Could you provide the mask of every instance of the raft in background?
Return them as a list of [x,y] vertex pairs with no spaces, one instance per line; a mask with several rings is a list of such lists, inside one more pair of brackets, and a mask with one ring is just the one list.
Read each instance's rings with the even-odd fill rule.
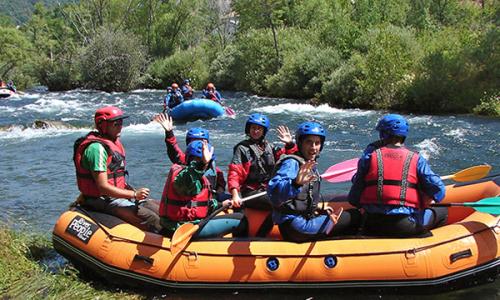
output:
[[224,115],[224,109],[222,105],[215,101],[207,99],[195,98],[190,100],[186,100],[169,111],[169,115],[176,121],[191,121],[199,119],[209,119],[218,117]]
[[[170,239],[157,234],[143,231],[112,216],[78,209],[67,211],[58,219],[53,232],[53,245],[56,250],[75,264],[77,268],[89,271],[117,284],[182,288],[250,288],[254,289],[275,288],[355,288],[364,287],[410,289],[417,292],[428,292],[432,290],[446,290],[495,280],[499,274],[500,260],[500,218],[476,211],[469,207],[449,207],[449,224],[431,231],[431,236],[407,238],[378,238],[363,236],[342,236],[327,240],[304,243],[292,243],[273,238],[222,238],[192,241],[184,250],[175,255],[170,252]],[[476,181],[449,185],[444,203],[476,202],[484,198],[498,196],[500,192],[500,175]],[[349,207],[346,202],[332,202],[325,205]]]
[[7,88],[0,88],[0,98],[7,98],[14,95],[16,93],[11,90]]

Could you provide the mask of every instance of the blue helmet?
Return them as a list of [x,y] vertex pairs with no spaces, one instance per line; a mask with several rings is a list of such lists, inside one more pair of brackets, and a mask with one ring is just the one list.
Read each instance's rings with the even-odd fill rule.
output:
[[[188,144],[188,145],[186,149],[186,159],[188,162],[194,157],[202,158],[203,156],[203,141],[199,140],[195,140]],[[209,143],[207,148],[211,149],[213,148]]]
[[320,150],[322,150],[324,145],[324,143],[326,136],[326,131],[319,123],[315,122],[307,121],[308,122],[304,122],[299,125],[296,131],[295,138],[297,143],[306,135],[316,135],[320,137],[321,139],[321,146]]
[[265,136],[270,126],[270,122],[267,116],[264,115],[259,113],[255,113],[250,115],[246,123],[245,128],[245,132],[248,136],[249,132],[251,123],[252,124],[260,125],[260,126],[264,127],[264,136]]
[[189,129],[186,135],[186,144],[188,144],[195,139],[206,139],[209,143],[209,134],[208,130],[202,128],[196,127]]
[[384,139],[385,138],[392,136],[407,137],[409,130],[409,125],[406,119],[402,116],[398,114],[389,114],[384,116],[379,120],[377,125],[375,129],[380,132],[380,138]]
[[190,82],[190,80],[189,79],[185,79],[183,82],[183,84],[189,84]]

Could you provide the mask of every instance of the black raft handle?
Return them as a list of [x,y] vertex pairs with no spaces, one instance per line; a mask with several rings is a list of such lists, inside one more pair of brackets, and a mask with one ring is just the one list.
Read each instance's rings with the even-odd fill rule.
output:
[[468,250],[461,251],[450,255],[450,262],[453,263],[458,260],[460,259],[467,258],[472,256],[472,253],[470,249],[466,249]]
[[133,260],[135,261],[136,260],[141,260],[145,263],[150,265],[151,266],[153,265],[154,261],[154,259],[150,257],[146,256],[142,256],[142,255],[137,254],[135,255]]

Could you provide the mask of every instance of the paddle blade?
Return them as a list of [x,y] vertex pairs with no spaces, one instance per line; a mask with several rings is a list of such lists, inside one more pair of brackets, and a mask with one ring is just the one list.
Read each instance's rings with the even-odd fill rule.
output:
[[226,115],[233,118],[236,116],[236,112],[231,108],[226,106],[225,109]]
[[321,176],[321,177],[329,182],[336,183],[341,182],[350,181],[353,175],[356,173],[357,169],[358,158],[354,158],[334,165],[328,168]]
[[173,255],[175,255],[184,249],[191,239],[193,235],[198,231],[199,225],[197,225],[190,223],[186,223],[177,228],[177,229],[172,236],[170,250]]
[[477,165],[479,166],[474,166],[460,171],[454,174],[440,177],[442,180],[449,179],[451,179],[458,182],[463,182],[477,180],[483,178],[488,175],[492,167],[489,165]]
[[483,199],[477,202],[466,203],[462,203],[466,206],[471,207],[480,212],[498,215],[499,213],[500,215],[500,197],[498,196],[496,197],[492,197]]

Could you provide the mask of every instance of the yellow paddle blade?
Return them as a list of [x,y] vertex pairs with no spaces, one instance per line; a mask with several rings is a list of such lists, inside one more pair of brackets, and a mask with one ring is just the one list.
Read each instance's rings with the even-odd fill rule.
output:
[[170,250],[173,255],[175,255],[179,252],[184,249],[191,239],[191,238],[197,231],[199,227],[199,225],[195,225],[191,223],[186,223],[177,228],[177,229],[172,236]]
[[477,180],[483,178],[488,175],[492,167],[491,166],[486,164],[487,165],[480,165],[471,167],[460,171],[454,174],[440,177],[442,180],[451,179],[458,182],[463,182]]

